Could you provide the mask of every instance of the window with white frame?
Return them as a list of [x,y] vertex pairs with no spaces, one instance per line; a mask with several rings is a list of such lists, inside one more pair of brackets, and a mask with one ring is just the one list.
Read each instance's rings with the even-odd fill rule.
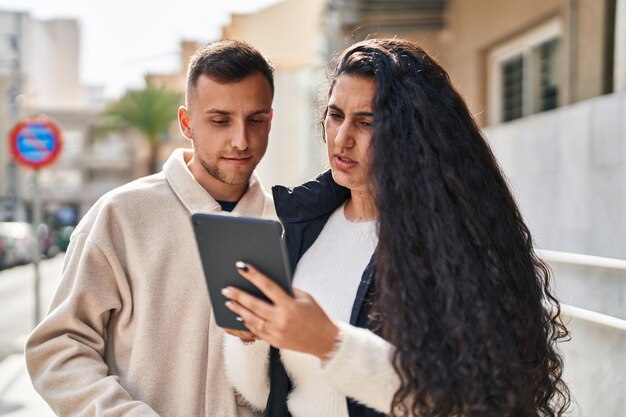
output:
[[493,49],[489,54],[489,123],[494,124],[520,118],[531,114],[553,109],[559,106],[559,98],[561,87],[560,75],[561,71],[560,63],[561,51],[561,25],[559,20],[554,20],[535,29],[515,39]]

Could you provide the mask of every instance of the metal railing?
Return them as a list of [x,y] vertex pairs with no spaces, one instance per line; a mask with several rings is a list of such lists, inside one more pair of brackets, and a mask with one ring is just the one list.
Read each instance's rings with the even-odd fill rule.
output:
[[546,262],[551,263],[557,263],[580,266],[614,269],[622,270],[626,271],[626,260],[588,255],[573,253],[548,250],[536,250],[537,255]]
[[[580,254],[547,250],[536,250],[537,255],[543,260],[548,263],[554,263],[579,266],[608,269],[614,269],[626,271],[626,260],[602,257]],[[617,330],[626,332],[626,320],[621,318],[566,304],[561,304],[561,314],[565,317],[573,318]]]

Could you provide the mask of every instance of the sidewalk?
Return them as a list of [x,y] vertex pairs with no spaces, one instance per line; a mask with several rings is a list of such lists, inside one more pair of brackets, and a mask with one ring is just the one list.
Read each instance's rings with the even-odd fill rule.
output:
[[27,372],[23,353],[15,353],[10,355],[0,362],[0,416],[5,417],[54,417],[54,414],[42,398],[36,392],[32,386],[30,379]]

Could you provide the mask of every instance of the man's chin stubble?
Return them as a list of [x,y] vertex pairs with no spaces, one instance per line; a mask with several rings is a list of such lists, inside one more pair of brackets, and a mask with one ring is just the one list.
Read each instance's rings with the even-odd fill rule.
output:
[[220,169],[210,165],[203,160],[200,161],[200,162],[207,173],[214,178],[219,181],[225,184],[232,185],[238,185],[247,184],[252,176],[253,170],[250,171],[247,175],[242,178],[229,178],[229,176],[220,171]]

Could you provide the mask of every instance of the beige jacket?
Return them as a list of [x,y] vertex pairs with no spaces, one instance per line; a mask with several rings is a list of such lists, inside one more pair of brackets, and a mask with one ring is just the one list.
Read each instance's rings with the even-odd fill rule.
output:
[[[192,154],[181,149],[174,152],[164,166],[163,172],[133,182],[104,195],[90,210],[74,232],[66,256],[62,280],[46,318],[32,333],[26,345],[27,366],[34,386],[59,416],[101,416],[226,417],[249,414],[237,402],[225,375],[223,359],[223,331],[214,323],[189,214],[196,211],[221,211],[220,206],[192,176],[185,164]],[[271,197],[265,193],[257,178],[253,176],[248,190],[235,209],[236,213],[268,217],[275,216]]]

